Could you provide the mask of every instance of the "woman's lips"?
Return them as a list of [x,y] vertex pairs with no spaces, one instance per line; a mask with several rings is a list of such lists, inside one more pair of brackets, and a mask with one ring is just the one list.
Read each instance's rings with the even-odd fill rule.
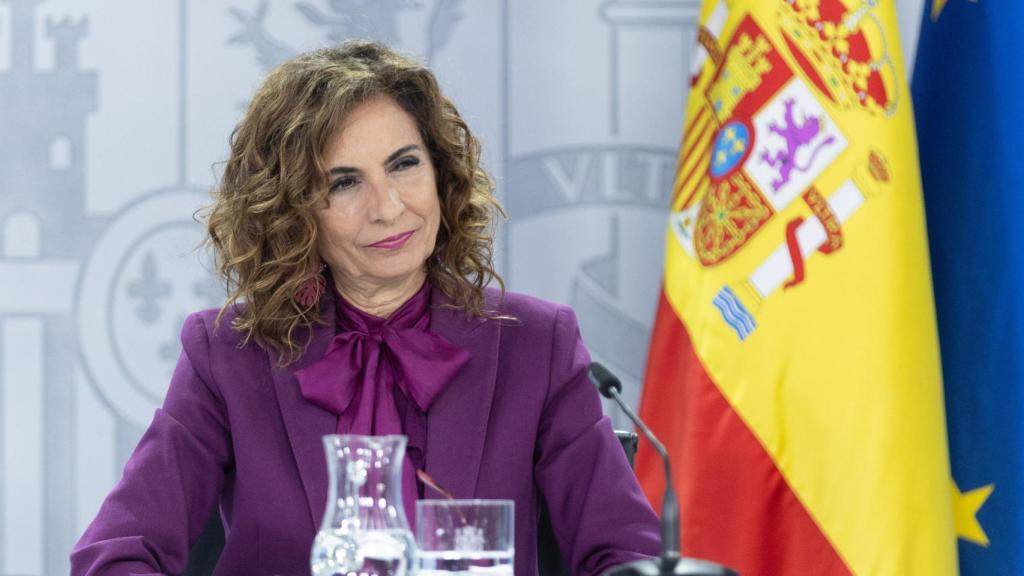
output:
[[400,248],[405,245],[408,240],[414,235],[415,231],[414,230],[386,238],[368,246],[372,248],[391,249]]

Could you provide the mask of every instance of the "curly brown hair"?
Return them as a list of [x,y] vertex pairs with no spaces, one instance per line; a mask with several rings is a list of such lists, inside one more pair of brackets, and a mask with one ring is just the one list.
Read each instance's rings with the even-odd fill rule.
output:
[[323,153],[331,138],[356,106],[380,96],[390,97],[414,118],[434,165],[442,217],[434,253],[426,262],[428,279],[459,308],[477,317],[491,317],[484,304],[484,288],[493,278],[504,291],[504,283],[492,264],[495,220],[506,215],[493,193],[494,183],[480,165],[480,145],[450,100],[443,95],[432,71],[377,42],[354,41],[300,55],[276,67],[262,83],[230,139],[231,153],[206,215],[209,245],[214,249],[217,270],[229,293],[217,319],[232,305],[241,302],[232,326],[244,334],[243,345],[251,341],[278,352],[282,366],[298,358],[309,344],[310,329],[304,342],[296,342],[298,331],[321,321],[318,305],[302,306],[294,297],[303,285],[323,272],[317,246],[318,233],[314,212],[328,204],[328,175]]

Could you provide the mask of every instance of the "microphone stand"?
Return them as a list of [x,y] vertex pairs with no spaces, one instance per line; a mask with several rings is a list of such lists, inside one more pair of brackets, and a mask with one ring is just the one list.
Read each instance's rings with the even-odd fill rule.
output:
[[669,454],[662,443],[621,397],[621,382],[600,363],[592,362],[588,370],[592,381],[603,396],[614,401],[651,444],[662,459],[666,483],[662,504],[660,529],[662,545],[661,556],[657,559],[642,560],[615,567],[606,572],[603,576],[659,576],[676,575],[699,576],[739,576],[736,572],[719,564],[701,560],[685,558],[681,556],[679,548],[680,532],[679,503],[673,486]]

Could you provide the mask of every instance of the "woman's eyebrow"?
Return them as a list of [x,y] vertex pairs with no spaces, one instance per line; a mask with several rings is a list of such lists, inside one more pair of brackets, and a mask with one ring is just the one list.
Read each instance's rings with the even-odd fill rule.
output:
[[385,160],[384,165],[389,164],[401,156],[405,154],[414,150],[419,150],[420,146],[415,144],[411,144],[398,149],[394,152]]
[[[390,154],[383,164],[386,165],[392,163],[398,158],[407,153],[416,150],[421,150],[420,146],[416,144],[412,144],[403,147]],[[359,169],[353,167],[343,166],[338,166],[329,169],[328,173],[332,175],[348,174],[351,173],[359,172]]]

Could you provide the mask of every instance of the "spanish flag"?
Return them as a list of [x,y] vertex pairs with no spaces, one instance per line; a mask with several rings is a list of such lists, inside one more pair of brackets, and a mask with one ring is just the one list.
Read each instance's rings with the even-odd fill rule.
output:
[[[913,117],[892,0],[706,0],[703,8],[667,239],[664,283],[650,351],[641,412],[671,451],[682,509],[682,553],[727,564],[745,575],[956,574],[957,562],[941,373]],[[651,502],[659,503],[664,485],[656,454],[645,446],[638,456],[638,473]]]

